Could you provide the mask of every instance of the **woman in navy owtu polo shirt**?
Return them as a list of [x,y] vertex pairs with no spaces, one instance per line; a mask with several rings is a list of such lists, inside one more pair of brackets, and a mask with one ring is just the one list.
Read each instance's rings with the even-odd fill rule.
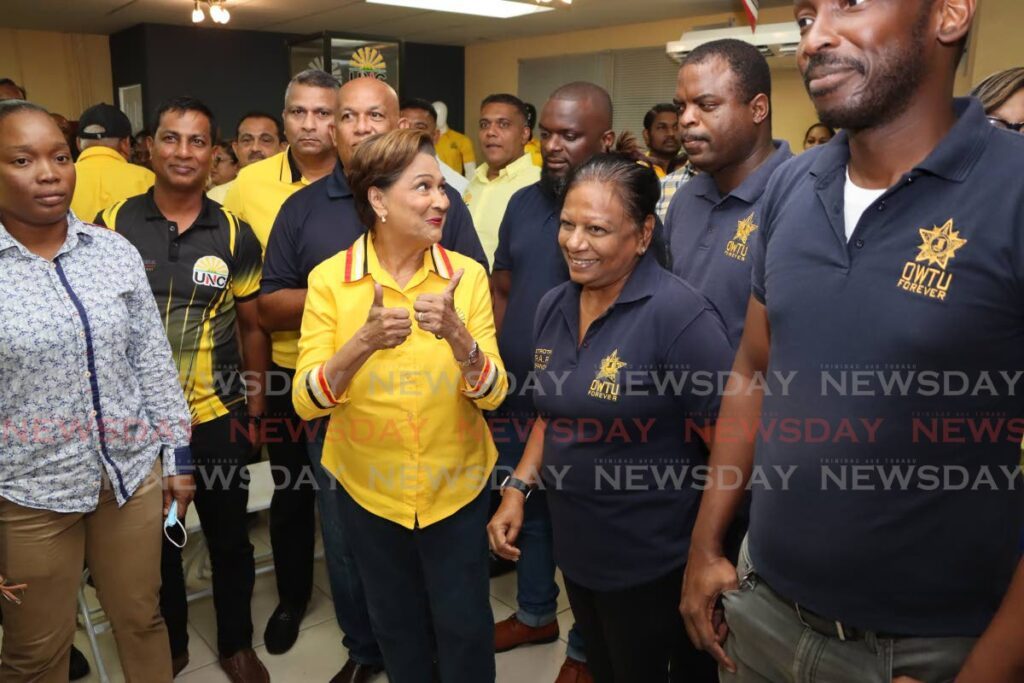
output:
[[519,559],[514,544],[522,523],[525,498],[538,485],[547,489],[553,527],[555,556],[563,574],[573,613],[586,641],[588,663],[597,683],[717,681],[714,661],[690,646],[677,608],[690,535],[706,475],[707,442],[720,399],[711,379],[729,371],[733,354],[721,317],[700,293],[659,265],[649,250],[660,188],[653,171],[619,155],[599,155],[580,167],[568,181],[558,237],[572,280],[550,291],[540,303],[535,322],[535,406],[538,413],[521,462],[502,488],[502,503],[487,529],[493,551],[509,559]]

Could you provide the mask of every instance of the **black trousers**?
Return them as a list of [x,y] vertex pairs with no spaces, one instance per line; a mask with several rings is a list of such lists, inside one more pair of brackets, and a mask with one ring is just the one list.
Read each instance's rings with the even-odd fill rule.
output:
[[[247,466],[251,446],[245,434],[246,420],[238,412],[193,427],[191,444],[195,473],[196,489],[194,501],[211,561],[213,597],[216,614],[218,646],[220,657],[229,657],[241,649],[251,648],[253,630],[250,607],[255,577],[253,547],[249,540],[246,519],[249,476]],[[172,656],[182,655],[188,648],[187,620],[188,609],[181,551],[164,537],[161,561],[162,584],[160,594],[161,612],[167,625]]]
[[449,517],[424,528],[410,530],[362,508],[340,485],[337,490],[323,493],[339,496],[342,517],[365,591],[372,630],[378,642],[390,683],[434,683],[433,662],[436,657],[442,683],[491,683],[495,680],[494,627],[489,595],[488,554],[486,531],[489,491],[485,489],[475,499]]
[[[295,610],[304,610],[311,597],[313,582],[313,559],[315,543],[315,480],[307,452],[308,430],[318,425],[304,423],[294,411],[291,396],[291,379],[295,371],[273,364],[272,382],[268,388],[267,405],[268,413],[263,423],[265,441],[271,465],[275,487],[270,509],[269,527],[279,601]],[[288,377],[287,387],[283,387],[283,377]]]
[[584,639],[588,665],[597,683],[718,683],[717,665],[710,656],[695,649],[688,639],[682,619],[678,611],[684,566],[652,582],[621,590],[602,592],[583,587],[565,575],[564,580],[572,611]]

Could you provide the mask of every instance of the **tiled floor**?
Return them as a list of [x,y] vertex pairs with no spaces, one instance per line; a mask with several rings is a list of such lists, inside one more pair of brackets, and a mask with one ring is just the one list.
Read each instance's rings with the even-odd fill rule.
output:
[[[315,563],[314,596],[303,622],[299,639],[290,652],[279,656],[268,655],[262,644],[263,627],[277,603],[274,574],[267,573],[257,577],[252,606],[255,650],[269,670],[272,680],[282,682],[325,683],[344,666],[346,656],[341,644],[341,633],[335,620],[324,563],[321,558]],[[566,646],[565,638],[573,620],[563,591],[559,598],[559,618],[563,637],[555,643],[522,648],[497,655],[497,683],[553,683],[565,656]],[[224,683],[228,680],[216,663],[216,629],[212,599],[208,597],[190,603],[190,664],[176,680],[182,683]],[[496,620],[504,619],[514,611],[516,589],[515,574],[509,574],[491,581],[491,605]],[[112,633],[99,635],[100,648],[112,683],[123,682]],[[265,520],[250,533],[258,555],[268,551],[269,540]],[[75,642],[92,664],[93,658],[84,630],[79,629]],[[205,587],[209,583],[190,576],[189,589]],[[94,672],[85,681],[98,683],[99,679]],[[382,674],[374,683],[385,683],[388,679]]]

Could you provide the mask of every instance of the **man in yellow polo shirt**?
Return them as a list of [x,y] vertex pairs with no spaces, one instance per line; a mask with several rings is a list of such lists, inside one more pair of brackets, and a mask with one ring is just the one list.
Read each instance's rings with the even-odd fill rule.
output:
[[132,135],[131,124],[127,116],[117,108],[108,104],[102,103],[89,108],[79,118],[78,144],[81,154],[75,164],[77,180],[70,208],[82,221],[91,221],[103,210],[115,203],[129,197],[145,193],[154,185],[155,177],[151,170],[129,163],[132,149]]
[[[298,332],[272,333],[272,369],[268,376],[267,415],[263,421],[264,435],[275,481],[275,487],[270,510],[270,532],[279,602],[266,627],[264,640],[269,654],[281,654],[292,647],[312,592],[313,576],[315,481],[306,451],[306,442],[314,425],[302,422],[295,413],[290,398],[290,384],[296,365]],[[273,223],[284,201],[299,189],[332,173],[337,162],[337,156],[331,134],[334,123],[339,83],[331,74],[310,68],[296,75],[287,86],[283,116],[288,149],[243,168],[228,190],[223,205],[251,226],[265,251]]]
[[[231,147],[237,159],[239,171],[251,165],[283,151],[287,146],[284,128],[280,118],[264,112],[252,111],[243,115],[236,127],[236,135]],[[209,198],[223,204],[235,180],[232,180],[211,188],[206,192]]]
[[498,243],[498,230],[511,196],[521,189],[540,180],[540,169],[534,165],[531,156],[524,152],[524,146],[530,137],[525,104],[516,96],[509,94],[493,94],[483,100],[479,122],[479,141],[486,163],[477,168],[464,195],[482,245],[489,261],[493,262]]

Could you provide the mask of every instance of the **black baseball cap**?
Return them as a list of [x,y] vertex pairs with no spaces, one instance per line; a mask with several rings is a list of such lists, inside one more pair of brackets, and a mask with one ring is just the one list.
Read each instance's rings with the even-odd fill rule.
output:
[[[77,135],[80,139],[93,140],[108,138],[122,139],[131,137],[132,133],[130,119],[119,109],[110,104],[103,103],[92,106],[83,112],[78,123],[79,132]],[[98,126],[104,130],[97,132],[84,132],[89,126]]]

